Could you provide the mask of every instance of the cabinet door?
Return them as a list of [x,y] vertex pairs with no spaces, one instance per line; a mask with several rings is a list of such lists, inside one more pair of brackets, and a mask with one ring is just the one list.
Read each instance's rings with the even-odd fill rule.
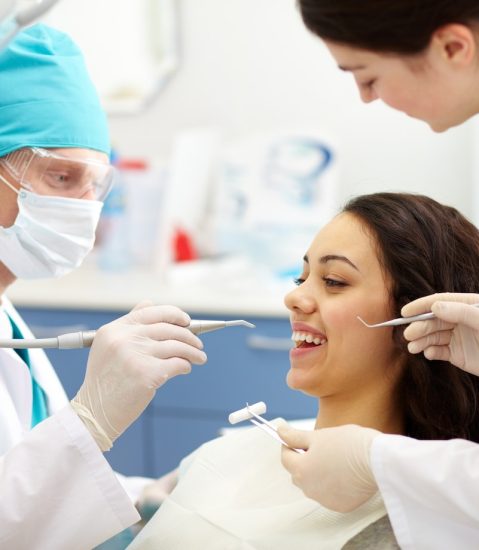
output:
[[178,467],[181,460],[195,450],[203,443],[219,436],[219,429],[227,423],[220,417],[215,419],[192,414],[191,416],[175,417],[155,414],[149,417],[151,439],[148,445],[147,459],[148,463],[147,470],[154,477],[160,476]]

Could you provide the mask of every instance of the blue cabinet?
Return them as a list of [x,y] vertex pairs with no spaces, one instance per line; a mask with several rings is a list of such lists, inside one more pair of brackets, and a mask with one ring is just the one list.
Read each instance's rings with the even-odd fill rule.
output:
[[[258,327],[254,331],[246,328],[232,328],[201,335],[209,359],[207,364],[193,367],[193,371],[187,376],[178,376],[159,389],[154,399],[141,418],[127,430],[106,456],[114,469],[127,475],[159,476],[175,467],[183,457],[202,443],[217,436],[221,427],[227,426],[228,413],[245,406],[245,402],[265,401],[268,407],[267,417],[281,416],[288,419],[317,416],[317,400],[291,390],[286,386],[285,377],[290,365],[287,349],[291,331],[287,319],[247,318]],[[49,310],[33,308],[20,308],[20,312],[26,321],[39,336],[71,330],[84,330],[98,327],[120,316],[122,312]],[[47,350],[48,354],[62,382],[69,397],[73,397],[83,380],[89,350]],[[195,315],[195,318],[207,319],[212,316]]]

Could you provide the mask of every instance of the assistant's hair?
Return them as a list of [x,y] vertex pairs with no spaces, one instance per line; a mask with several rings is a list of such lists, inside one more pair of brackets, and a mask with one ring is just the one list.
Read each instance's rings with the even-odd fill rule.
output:
[[297,0],[305,26],[314,33],[324,39],[374,51],[404,54],[417,54],[426,49],[435,30],[448,23],[458,23],[469,25],[479,22],[479,2],[475,0]]
[[[428,197],[420,195],[396,193],[378,193],[352,198],[342,210],[354,215],[364,223],[377,242],[379,259],[385,272],[391,280],[392,288],[393,317],[399,317],[402,306],[417,298],[439,292],[466,292],[479,293],[479,230],[454,208],[443,205]],[[406,435],[420,439],[439,439],[462,438],[479,442],[479,377],[467,373],[445,361],[430,361],[422,354],[414,355],[407,353],[407,343],[403,337],[404,327],[396,327],[393,332],[393,339],[397,347],[404,352],[406,363],[398,385],[399,402],[404,411]]]

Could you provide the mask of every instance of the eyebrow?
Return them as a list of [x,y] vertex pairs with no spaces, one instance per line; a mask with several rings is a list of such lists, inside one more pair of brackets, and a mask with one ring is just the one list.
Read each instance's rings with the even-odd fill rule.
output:
[[[330,261],[341,261],[346,263],[352,267],[359,272],[360,271],[357,266],[346,257],[341,255],[330,254],[328,255],[322,256],[319,260],[320,265],[321,264],[325,264],[329,262]],[[306,254],[303,258],[304,262],[308,263],[309,265],[309,259],[307,255]]]

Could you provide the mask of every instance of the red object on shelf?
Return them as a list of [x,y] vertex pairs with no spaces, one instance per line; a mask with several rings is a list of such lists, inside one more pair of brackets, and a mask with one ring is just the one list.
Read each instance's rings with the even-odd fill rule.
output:
[[180,228],[176,228],[173,235],[173,258],[175,262],[191,261],[197,259],[198,255],[192,239],[190,235],[184,230]]
[[119,158],[116,164],[116,167],[121,170],[147,170],[149,167],[147,162],[145,159],[135,158]]

